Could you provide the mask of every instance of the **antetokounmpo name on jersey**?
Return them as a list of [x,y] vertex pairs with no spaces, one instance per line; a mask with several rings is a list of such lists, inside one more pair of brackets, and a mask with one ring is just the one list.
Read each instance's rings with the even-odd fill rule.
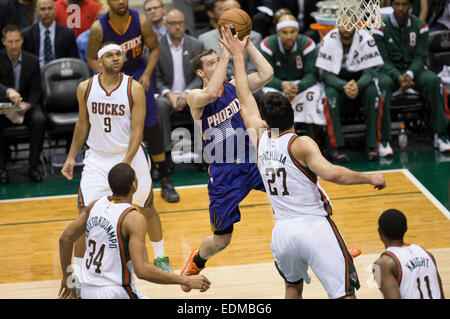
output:
[[240,112],[240,104],[237,98],[236,98],[227,106],[220,111],[212,115],[207,117],[207,120],[209,128],[214,127],[216,127],[227,120],[233,117],[236,113]]
[[89,234],[91,230],[95,227],[100,227],[105,230],[109,239],[109,248],[117,248],[117,237],[115,232],[114,227],[106,218],[102,217],[95,216],[91,218],[90,217],[86,225],[86,237],[89,237]]
[[93,114],[107,115],[114,116],[121,116],[125,115],[125,111],[126,107],[124,104],[118,104],[99,102],[92,102],[91,105],[91,110]]

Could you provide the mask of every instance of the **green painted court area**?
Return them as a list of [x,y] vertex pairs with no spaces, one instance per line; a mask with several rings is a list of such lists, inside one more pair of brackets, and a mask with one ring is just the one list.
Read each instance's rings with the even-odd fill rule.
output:
[[[449,210],[450,166],[450,154],[443,154],[433,149],[427,149],[423,150],[411,150],[402,152],[396,151],[391,159],[383,159],[373,162],[367,162],[362,153],[350,153],[350,163],[343,165],[349,168],[358,171],[373,171],[397,169],[408,169],[427,190],[445,207]],[[65,179],[55,170],[54,174],[49,174],[42,183],[33,183],[25,178],[12,178],[12,182],[8,185],[4,186],[0,186],[0,200],[27,198],[46,196],[71,195],[77,193],[81,174],[75,174],[76,177],[71,181]],[[196,167],[185,164],[175,166],[175,171],[171,176],[175,186],[183,186],[204,184],[208,183],[208,173],[199,171]],[[159,184],[155,180],[153,188],[159,188]],[[13,175],[17,171],[11,171]],[[20,169],[17,174],[21,174]]]

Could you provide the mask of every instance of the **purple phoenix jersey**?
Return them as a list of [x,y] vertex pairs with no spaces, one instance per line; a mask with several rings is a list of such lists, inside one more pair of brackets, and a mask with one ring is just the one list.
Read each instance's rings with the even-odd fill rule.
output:
[[212,156],[211,164],[226,163],[248,163],[254,160],[255,150],[248,137],[243,119],[240,112],[240,103],[237,97],[236,88],[232,83],[224,83],[217,100],[205,106],[201,117],[202,125],[202,133],[204,138],[205,150],[209,150]]
[[[125,74],[132,76],[135,80],[139,80],[145,70],[146,62],[143,58],[144,43],[139,18],[139,12],[133,9],[129,9],[130,16],[124,31],[123,32],[119,32],[109,18],[109,13],[104,14],[98,18],[103,30],[103,43],[111,41],[121,46],[122,50],[124,53],[126,60],[122,69]],[[157,110],[156,102],[154,98],[154,94],[153,83],[146,93],[146,115],[145,126],[151,126],[158,123]]]

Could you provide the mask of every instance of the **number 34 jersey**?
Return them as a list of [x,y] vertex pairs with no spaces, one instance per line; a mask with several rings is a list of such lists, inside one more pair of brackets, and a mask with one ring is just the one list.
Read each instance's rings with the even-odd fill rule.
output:
[[116,87],[109,92],[102,86],[102,73],[95,75],[89,79],[88,86],[85,95],[85,100],[89,116],[90,129],[87,141],[89,148],[99,152],[113,154],[126,153],[129,144],[131,133],[131,110],[132,106],[131,87],[131,83],[133,78],[120,72],[120,79]]
[[263,132],[260,138],[257,151],[258,156],[257,161],[257,165],[263,180],[269,200],[273,209],[275,219],[280,220],[296,218],[302,215],[309,215],[328,216],[332,214],[332,209],[330,201],[327,195],[318,182],[316,174],[312,172],[309,168],[303,166],[294,158],[291,151],[291,147],[294,141],[298,136],[291,131],[285,132],[276,137],[271,135],[271,130]]
[[88,219],[86,225],[86,250],[84,254],[80,280],[82,285],[95,286],[122,286],[126,289],[134,286],[133,267],[128,247],[128,240],[122,237],[122,225],[126,215],[135,210],[132,205],[126,202],[115,202],[111,201],[109,196],[104,196],[91,204],[88,209]]

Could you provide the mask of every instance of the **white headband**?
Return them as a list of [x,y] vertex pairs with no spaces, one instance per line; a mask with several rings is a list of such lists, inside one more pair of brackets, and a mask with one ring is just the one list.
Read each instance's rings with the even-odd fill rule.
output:
[[277,31],[278,31],[283,28],[288,27],[293,27],[297,29],[299,29],[299,25],[297,21],[289,20],[284,20],[286,21],[279,22],[276,26]]
[[122,50],[120,46],[116,44],[110,44],[108,45],[107,45],[98,51],[98,57],[99,59],[106,53],[113,50],[120,50],[118,51],[122,52]]

